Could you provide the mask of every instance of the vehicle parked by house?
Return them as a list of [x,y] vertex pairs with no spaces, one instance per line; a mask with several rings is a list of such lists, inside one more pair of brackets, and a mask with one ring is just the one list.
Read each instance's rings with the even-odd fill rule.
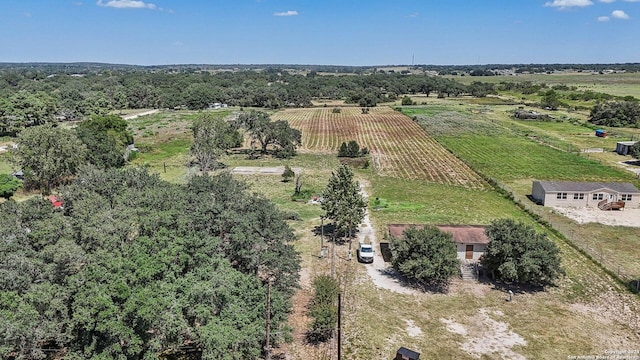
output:
[[368,263],[372,263],[374,258],[374,252],[372,244],[359,243],[359,245],[357,251],[357,257],[359,262]]

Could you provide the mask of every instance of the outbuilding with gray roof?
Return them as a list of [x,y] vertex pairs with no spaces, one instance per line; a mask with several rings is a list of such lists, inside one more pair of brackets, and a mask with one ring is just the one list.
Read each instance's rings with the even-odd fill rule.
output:
[[574,207],[579,208],[586,207],[595,208],[602,207],[602,203],[624,203],[623,207],[632,208],[640,208],[640,192],[634,185],[629,183],[613,182],[606,183],[598,182],[572,182],[550,181],[533,181],[532,186],[532,198],[538,203],[545,206]]

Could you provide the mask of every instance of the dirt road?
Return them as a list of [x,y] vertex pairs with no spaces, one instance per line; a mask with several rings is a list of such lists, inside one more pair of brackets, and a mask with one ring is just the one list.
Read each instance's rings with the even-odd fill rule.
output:
[[122,117],[125,121],[126,120],[134,119],[141,116],[150,115],[159,112],[159,110],[155,109],[156,110],[151,110],[138,113],[134,114],[127,115]]
[[[416,295],[420,293],[414,289],[404,286],[396,271],[391,268],[391,263],[385,263],[384,259],[381,253],[380,248],[375,229],[372,225],[369,215],[368,207],[365,211],[363,223],[359,226],[358,241],[372,244],[374,249],[374,260],[372,264],[365,264],[368,273],[376,287],[385,289],[402,294],[411,294]],[[366,198],[368,197],[365,188],[361,186],[361,193]]]

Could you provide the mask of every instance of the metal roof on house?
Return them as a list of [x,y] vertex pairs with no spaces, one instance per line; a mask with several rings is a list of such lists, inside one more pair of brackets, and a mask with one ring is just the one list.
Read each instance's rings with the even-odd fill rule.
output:
[[[485,226],[479,225],[434,225],[440,230],[452,234],[452,239],[455,243],[462,244],[488,244],[489,240],[485,233]],[[404,231],[409,228],[414,227],[417,229],[422,229],[425,225],[415,224],[389,224],[388,227],[389,234],[394,237],[399,238],[403,237]]]
[[599,182],[571,182],[549,181],[533,181],[541,185],[545,192],[591,192],[601,190],[612,190],[619,193],[640,193],[640,192],[633,184],[616,182],[605,183]]

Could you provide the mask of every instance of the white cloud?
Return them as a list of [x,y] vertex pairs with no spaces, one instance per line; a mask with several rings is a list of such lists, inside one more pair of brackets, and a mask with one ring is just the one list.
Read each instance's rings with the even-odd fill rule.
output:
[[415,18],[419,16],[419,13],[416,12],[405,16],[405,18]]
[[640,2],[640,0],[624,0],[622,1],[629,2]]
[[298,14],[298,12],[294,10],[287,10],[289,11],[281,12],[277,12],[272,15],[276,16],[297,16]]
[[617,0],[598,0],[602,3],[612,3],[616,1]]
[[611,17],[619,19],[623,19],[625,20],[630,19],[630,16],[623,11],[621,10],[615,10],[611,13]]
[[589,6],[594,4],[591,0],[552,0],[554,1],[550,1],[546,2],[544,6],[549,7],[556,7],[560,9],[565,9],[575,7],[584,7]]
[[26,12],[22,14],[26,17],[30,17],[28,18],[32,17],[32,14],[28,12]]
[[98,6],[118,8],[139,8],[156,9],[156,5],[152,3],[145,3],[144,1],[132,0],[108,0],[104,3],[103,0],[98,0],[97,3]]
[[606,22],[610,20],[611,19],[607,16],[601,16],[596,19],[600,22]]

